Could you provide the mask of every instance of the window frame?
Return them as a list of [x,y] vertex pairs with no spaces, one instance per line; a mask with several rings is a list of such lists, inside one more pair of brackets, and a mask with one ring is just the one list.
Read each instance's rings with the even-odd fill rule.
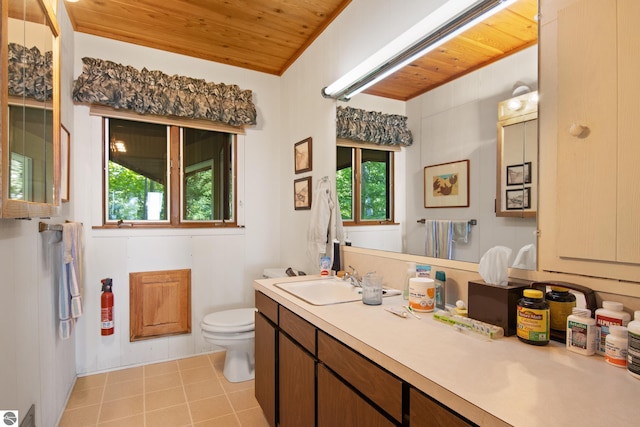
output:
[[[156,116],[146,116],[101,106],[91,106],[91,115],[100,116],[102,125],[102,226],[96,228],[120,228],[124,227],[147,228],[224,228],[241,227],[238,222],[239,218],[238,168],[239,136],[245,134],[244,129],[223,124],[194,119],[180,119]],[[149,221],[109,220],[107,214],[108,196],[107,192],[108,180],[108,119],[119,119],[137,122],[144,122],[167,126],[168,132],[168,171],[169,179],[167,187],[168,197],[167,203],[168,219],[160,221]],[[181,152],[183,128],[189,128],[220,132],[229,134],[232,139],[232,146],[233,185],[230,189],[233,195],[233,218],[228,220],[223,219],[210,221],[182,220],[182,201],[184,173],[182,169],[182,156]]]
[[[338,147],[343,147],[352,149],[354,153],[352,158],[353,180],[353,192],[352,196],[353,204],[352,220],[343,220],[343,226],[359,226],[392,225],[396,224],[395,219],[395,196],[396,192],[395,185],[396,152],[400,152],[400,147],[379,145],[370,143],[362,143],[344,139],[338,139],[336,143],[336,160]],[[389,205],[389,215],[387,219],[383,220],[365,220],[361,219],[361,181],[362,149],[371,150],[375,150],[388,152],[390,156],[390,169],[388,173],[389,185],[389,193],[387,201]]]

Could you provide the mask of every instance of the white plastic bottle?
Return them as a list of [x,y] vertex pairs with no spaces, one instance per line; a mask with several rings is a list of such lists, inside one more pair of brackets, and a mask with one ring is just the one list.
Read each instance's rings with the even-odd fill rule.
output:
[[634,311],[634,320],[629,323],[627,327],[628,329],[628,340],[627,363],[628,372],[635,378],[640,379],[640,311]]
[[566,348],[571,351],[585,355],[594,355],[596,346],[596,320],[591,317],[591,310],[584,308],[573,307],[572,314],[567,317],[566,336]]
[[606,351],[606,337],[609,333],[609,327],[613,325],[626,326],[630,320],[630,314],[623,311],[623,304],[618,302],[608,301],[602,301],[602,308],[596,310],[595,315],[596,323],[598,330],[596,353],[604,356]]
[[617,367],[627,368],[628,331],[626,326],[613,325],[609,327],[609,333],[606,338],[606,349],[605,358],[606,362]]
[[407,264],[408,266],[406,275],[405,280],[403,295],[403,299],[405,300],[409,300],[409,287],[410,279],[416,277],[416,263],[412,262],[408,262]]

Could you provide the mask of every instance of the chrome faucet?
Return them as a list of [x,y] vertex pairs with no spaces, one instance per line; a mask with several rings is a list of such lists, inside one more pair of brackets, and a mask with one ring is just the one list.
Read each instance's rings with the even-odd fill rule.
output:
[[362,287],[361,280],[358,275],[358,273],[356,269],[350,265],[349,264],[349,268],[353,271],[350,273],[346,272],[342,279],[346,281],[348,280],[351,284],[352,285],[356,287]]

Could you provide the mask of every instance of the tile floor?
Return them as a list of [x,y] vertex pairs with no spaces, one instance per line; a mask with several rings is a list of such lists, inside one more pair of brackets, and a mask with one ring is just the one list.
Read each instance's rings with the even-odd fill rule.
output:
[[178,360],[148,365],[78,378],[58,427],[100,426],[135,427],[175,426],[260,427],[268,425],[254,396],[254,381],[231,383],[223,377],[224,351]]

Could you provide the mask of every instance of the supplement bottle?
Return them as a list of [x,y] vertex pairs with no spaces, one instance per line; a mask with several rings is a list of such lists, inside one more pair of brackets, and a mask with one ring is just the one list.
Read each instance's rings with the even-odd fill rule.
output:
[[606,338],[606,344],[605,359],[607,363],[618,367],[627,368],[628,331],[626,326],[613,325],[609,327],[609,333]]
[[410,284],[409,305],[414,311],[423,312],[430,312],[434,310],[435,304],[435,287],[434,280],[427,278],[417,277],[409,279]]
[[612,325],[626,326],[630,320],[630,314],[623,311],[623,304],[618,302],[608,301],[602,301],[602,308],[596,310],[595,315],[597,330],[597,343],[596,352],[601,355],[605,356],[606,344],[606,337],[609,332],[609,327]]
[[550,329],[556,331],[562,332],[566,330],[567,324],[567,317],[572,314],[572,310],[576,305],[576,296],[568,291],[569,289],[557,286],[551,286],[550,291],[546,293],[546,301],[548,302],[550,311]]
[[640,311],[634,311],[634,320],[629,323],[627,327],[628,329],[628,340],[627,363],[628,372],[635,378],[640,379]]
[[529,344],[541,346],[549,344],[549,306],[544,299],[544,292],[534,289],[524,289],[523,296],[518,302],[517,307],[517,337],[522,341]]
[[573,307],[572,314],[567,317],[566,334],[566,346],[568,350],[585,355],[594,355],[596,346],[596,323],[595,319],[591,318],[591,309]]

